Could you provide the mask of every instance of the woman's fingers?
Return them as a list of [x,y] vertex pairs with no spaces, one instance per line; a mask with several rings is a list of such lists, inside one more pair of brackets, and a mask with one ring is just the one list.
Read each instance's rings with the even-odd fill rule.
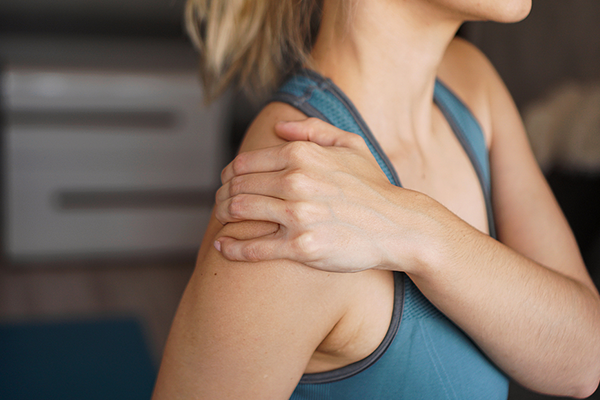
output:
[[237,155],[235,159],[224,168],[221,174],[221,179],[222,183],[228,182],[235,176],[243,175],[253,173],[270,172],[284,170],[289,163],[282,153],[285,145],[282,145],[241,153]]
[[283,183],[281,182],[287,174],[279,172],[263,173],[248,174],[239,176],[235,176],[230,180],[224,183],[218,190],[216,194],[216,202],[218,203],[226,200],[232,197],[242,194],[256,194],[279,198],[284,198],[285,193],[282,189]]
[[366,144],[360,136],[350,132],[344,131],[332,125],[317,118],[310,118],[300,121],[280,122],[275,125],[275,131],[280,138],[290,141],[309,141],[325,147],[330,146],[346,147],[356,149],[366,148]]
[[331,188],[322,182],[319,182],[308,172],[295,169],[290,171],[282,171],[263,173],[248,174],[234,177],[219,188],[216,194],[216,203],[218,204],[238,195],[249,194],[258,195],[293,201],[306,199],[308,197],[312,197],[317,194],[324,195],[332,192]]
[[278,259],[287,259],[299,262],[304,262],[313,261],[317,258],[314,254],[310,254],[311,249],[304,246],[305,238],[310,235],[302,235],[293,239],[286,236],[284,229],[280,229],[275,233],[257,238],[245,240],[239,240],[229,237],[220,237],[214,241],[215,248],[222,253],[225,258],[231,261],[242,261],[251,262],[266,261]]
[[330,221],[335,218],[331,209],[326,203],[307,201],[296,201],[284,200],[272,197],[253,194],[241,194],[229,198],[222,201],[218,201],[215,207],[215,215],[218,221],[223,224],[247,220],[273,222],[292,229],[299,227],[306,227],[314,224],[320,222]]
[[309,118],[303,121],[281,122],[275,125],[276,134],[289,142],[281,145],[249,152],[241,153],[222,171],[221,178],[222,183],[226,183],[236,176],[266,172],[273,172],[308,164],[325,147],[343,147],[356,150],[366,151],[366,154],[370,154],[364,140],[359,135],[341,130],[325,122],[315,118]]
[[280,254],[282,253],[282,246],[285,246],[285,240],[282,240],[281,235],[276,233],[258,238],[247,240],[239,240],[229,237],[221,237],[216,240],[214,244],[215,248],[222,253],[225,258],[231,261],[243,261],[250,262],[265,261],[283,258]]
[[278,146],[247,152],[241,153],[222,171],[221,177],[222,183],[226,183],[235,176],[267,172],[274,172],[310,164],[311,161],[322,148],[314,143],[306,141],[299,141],[282,144]]
[[285,225],[290,225],[289,215],[292,214],[287,210],[293,203],[286,202],[282,200],[271,197],[248,194],[244,194],[229,198],[223,201],[217,202],[215,210],[215,215],[218,221],[223,224],[247,220],[260,221],[267,221]]

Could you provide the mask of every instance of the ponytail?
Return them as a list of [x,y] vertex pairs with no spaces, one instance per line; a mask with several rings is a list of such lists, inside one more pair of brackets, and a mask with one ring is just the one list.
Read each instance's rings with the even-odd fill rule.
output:
[[320,22],[321,0],[188,0],[185,15],[186,26],[192,41],[199,51],[201,62],[200,71],[208,101],[214,99],[232,82],[247,90],[252,98],[259,99],[265,96],[279,84],[284,76],[300,65],[309,63],[309,56],[313,39]]

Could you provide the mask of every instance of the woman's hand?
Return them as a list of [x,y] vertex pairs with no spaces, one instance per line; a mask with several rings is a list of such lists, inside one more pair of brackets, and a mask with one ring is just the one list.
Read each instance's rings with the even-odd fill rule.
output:
[[[392,242],[389,238],[407,237],[407,229],[398,225],[399,210],[396,201],[401,194],[407,202],[423,195],[396,187],[390,184],[361,137],[338,129],[314,117],[298,122],[282,122],[275,125],[276,134],[289,142],[279,146],[240,154],[222,173],[223,185],[216,195],[216,217],[223,224],[246,220],[270,221],[279,224],[279,229],[273,234],[241,241],[230,237],[218,237],[214,245],[228,260],[243,261],[257,261],[279,259],[289,259],[320,269],[337,272],[354,272],[376,267],[388,269],[393,260],[387,246]],[[409,251],[404,261],[409,262]],[[395,248],[400,247],[396,240]]]

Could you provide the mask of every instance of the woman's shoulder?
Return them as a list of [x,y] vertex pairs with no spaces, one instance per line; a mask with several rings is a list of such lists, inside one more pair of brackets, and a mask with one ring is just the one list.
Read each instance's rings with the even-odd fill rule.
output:
[[479,122],[489,143],[491,132],[491,110],[489,98],[489,87],[496,81],[500,79],[490,61],[476,46],[461,38],[454,38],[448,47],[438,71],[438,77],[443,82],[466,104]]
[[[307,370],[312,373],[339,367],[364,358],[374,351],[380,344],[388,330],[394,302],[394,280],[391,272],[378,270],[363,271],[353,274],[338,274],[321,271],[287,260],[251,263],[229,262],[211,246],[214,238],[220,236],[230,236],[241,240],[272,234],[279,228],[276,224],[259,221],[242,221],[221,226],[213,217],[199,256],[197,284],[214,283],[218,277],[223,283],[218,284],[222,300],[224,291],[232,290],[237,293],[245,290],[253,299],[259,292],[265,303],[275,302],[281,308],[269,317],[274,320],[283,319],[282,324],[289,319],[289,315],[283,315],[281,307],[293,308],[294,320],[302,320],[302,326],[312,325],[312,334],[320,341],[307,365]],[[276,122],[307,119],[306,115],[292,106],[282,102],[271,102],[262,109],[251,124],[240,148],[240,153],[279,145],[286,142],[276,135],[274,128]],[[228,298],[227,304],[241,296],[232,294]],[[239,302],[248,305],[251,299],[245,299]],[[296,299],[286,305],[286,298]],[[249,316],[253,311],[246,308],[245,313]],[[233,310],[239,310],[242,306],[234,305]],[[360,337],[360,343],[352,342]]]
[[282,121],[296,121],[305,119],[308,117],[299,110],[285,103],[275,101],[267,103],[257,115],[246,132],[245,136],[240,148],[240,152],[250,151],[279,145],[286,142],[277,136],[274,128],[276,123]]

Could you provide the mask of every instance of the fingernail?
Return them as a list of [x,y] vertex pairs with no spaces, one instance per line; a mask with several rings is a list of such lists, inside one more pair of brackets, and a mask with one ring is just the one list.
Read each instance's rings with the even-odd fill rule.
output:
[[215,242],[214,240],[214,246],[216,249],[216,250],[220,252],[221,250],[221,245],[220,241],[216,240]]
[[299,121],[280,121],[275,124],[279,127],[288,127],[297,125]]

